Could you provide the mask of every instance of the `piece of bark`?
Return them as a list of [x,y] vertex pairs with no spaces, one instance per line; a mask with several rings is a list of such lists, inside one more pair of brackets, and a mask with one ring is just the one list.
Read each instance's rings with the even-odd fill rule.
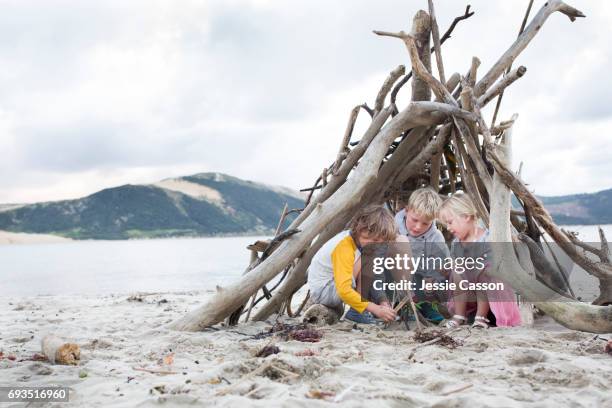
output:
[[78,344],[68,342],[54,335],[50,334],[45,336],[41,341],[42,354],[53,364],[76,365],[80,362],[80,348]]
[[303,321],[306,323],[317,325],[330,325],[334,324],[338,322],[342,315],[341,308],[331,308],[321,304],[314,304],[305,311]]

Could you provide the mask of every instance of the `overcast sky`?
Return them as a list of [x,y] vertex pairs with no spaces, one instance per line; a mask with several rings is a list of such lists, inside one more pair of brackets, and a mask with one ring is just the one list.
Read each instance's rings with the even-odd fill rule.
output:
[[[28,202],[79,197],[113,185],[155,182],[160,179],[213,170],[256,181],[298,188],[310,185],[324,166],[334,159],[351,107],[366,101],[372,104],[378,89],[388,72],[400,64],[409,65],[407,53],[400,40],[376,37],[371,30],[409,30],[414,12],[428,6],[426,1],[357,0],[327,1],[308,0],[102,1],[0,0],[0,202]],[[612,2],[570,0],[570,4],[582,10],[588,17],[572,23],[562,14],[554,14],[514,65],[526,65],[529,71],[505,95],[500,119],[519,113],[515,134],[514,168],[523,160],[523,177],[538,194],[555,195],[596,191],[612,187],[612,85],[611,74]],[[466,71],[474,54],[482,60],[481,74],[503,53],[515,38],[528,0],[498,1],[472,0],[475,16],[458,26],[452,38],[442,47],[447,74]],[[467,1],[437,0],[438,21],[443,32],[455,16],[463,13]],[[361,115],[354,137],[358,139],[368,119]],[[545,2],[536,0],[532,16]],[[400,96],[400,109],[408,101]]]

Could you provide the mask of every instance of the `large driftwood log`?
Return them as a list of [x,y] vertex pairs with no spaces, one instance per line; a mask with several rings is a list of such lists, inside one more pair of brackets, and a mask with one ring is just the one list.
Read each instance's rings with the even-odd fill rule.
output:
[[283,242],[277,250],[240,280],[226,288],[222,288],[204,305],[169,325],[170,329],[193,331],[201,330],[220,321],[233,312],[241,305],[247,302],[251,295],[269,281],[297,257],[304,247],[310,244],[316,235],[352,202],[360,200],[369,185],[376,182],[379,167],[391,143],[396,138],[409,128],[425,125],[431,126],[440,123],[449,117],[450,112],[469,118],[472,114],[451,106],[432,102],[412,102],[386,125],[372,142],[354,171],[354,176],[349,179],[328,199],[316,206],[311,215],[303,221],[300,227],[301,231]]
[[276,291],[272,297],[267,303],[260,308],[254,316],[252,320],[259,321],[264,320],[274,313],[279,311],[283,302],[287,301],[307,280],[307,271],[312,259],[318,250],[330,239],[344,229],[351,216],[351,208],[348,208],[345,212],[338,217],[320,233],[315,241],[306,251],[289,273],[289,275],[280,287]]
[[[533,303],[538,308],[561,324],[571,329],[599,333],[612,333],[612,306],[604,307],[569,301],[538,281],[523,268],[513,251],[499,245],[493,245],[493,265],[489,272],[493,276],[497,277],[512,285],[515,291],[531,300],[541,300]],[[495,243],[514,242],[511,231],[510,214],[511,205],[510,190],[506,185],[503,177],[496,171],[493,178],[493,188],[491,196],[491,213],[490,240]],[[511,129],[507,129],[503,136],[501,145],[491,146],[499,163],[506,166],[510,163],[511,141]]]
[[41,341],[41,347],[42,353],[52,364],[78,365],[80,358],[80,348],[77,344],[66,341],[54,335],[50,334],[43,337]]

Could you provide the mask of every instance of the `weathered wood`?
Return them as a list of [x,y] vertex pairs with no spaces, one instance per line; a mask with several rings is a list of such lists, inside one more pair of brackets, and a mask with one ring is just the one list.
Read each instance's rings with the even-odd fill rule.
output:
[[586,17],[583,13],[559,0],[550,0],[545,3],[523,32],[502,56],[498,60],[475,86],[474,90],[475,96],[480,97],[492,85],[513,62],[516,58],[527,46],[540,30],[550,15],[556,12],[560,12],[568,16],[572,22],[578,17]]
[[332,325],[338,322],[342,315],[342,308],[331,308],[321,304],[314,304],[306,310],[302,322],[320,326],[325,325]]
[[[423,10],[419,10],[413,18],[412,33],[413,34],[417,53],[425,68],[431,73],[431,57],[430,44],[431,22],[430,16]],[[412,84],[412,101],[429,101],[431,98],[431,91],[428,84],[419,77],[413,77]]]
[[390,116],[393,109],[392,107],[386,107],[382,112],[375,117],[356,146],[352,149],[336,173],[332,175],[331,179],[323,190],[314,198],[291,224],[288,228],[294,228],[300,225],[314,210],[318,204],[329,198],[344,182],[359,160],[363,155],[374,138]]
[[290,270],[289,275],[282,285],[277,289],[271,299],[261,308],[257,312],[252,319],[258,321],[267,319],[271,315],[278,312],[282,304],[306,282],[307,278],[307,271],[313,257],[320,248],[330,239],[344,229],[351,216],[351,211],[347,210],[326,227],[319,235],[315,241],[298,260],[294,267]]
[[[464,14],[455,18],[449,27],[440,40],[440,45],[442,44],[450,38],[452,33],[459,22],[465,20],[475,14],[469,10],[472,6],[468,5],[465,10]],[[410,71],[397,83],[391,92],[390,99],[392,105],[395,105],[397,95],[400,89],[409,81],[412,76],[412,71]],[[430,48],[430,52],[435,52],[435,47]],[[452,87],[451,92],[457,86],[458,82]],[[373,111],[370,115],[373,116]],[[395,115],[398,112],[394,112]]]
[[431,21],[430,20],[432,39],[435,45],[433,46],[436,58],[436,63],[438,71],[439,77],[440,82],[446,83],[443,61],[441,51],[441,44],[439,34],[439,29],[436,18],[433,0],[428,0],[428,4]]
[[383,84],[377,96],[375,101],[374,112],[374,117],[383,110],[385,100],[392,88],[399,78],[405,74],[405,65],[400,65],[391,72]]
[[[439,37],[433,2],[428,0],[430,15],[421,10],[415,15],[411,34],[382,32],[375,33],[402,39],[408,50],[414,75],[412,101],[401,113],[394,102],[398,89],[410,78],[411,72],[396,83],[406,70],[401,66],[392,71],[380,89],[373,110],[365,104],[355,107],[352,111],[334,163],[324,169],[310,191],[305,207],[287,229],[295,234],[282,237],[286,240],[271,242],[263,251],[257,246],[252,247],[255,258],[252,271],[239,282],[221,290],[203,306],[170,325],[174,329],[199,330],[218,322],[242,305],[255,293],[281,271],[288,277],[277,282],[278,289],[256,314],[255,320],[264,319],[276,312],[306,282],[306,271],[315,252],[345,225],[353,212],[364,204],[386,202],[392,208],[396,208],[402,194],[428,182],[438,188],[441,180],[443,194],[461,187],[472,194],[483,219],[487,219],[488,207],[495,208],[495,228],[500,237],[513,241],[508,186],[512,189],[523,204],[529,230],[534,235],[539,223],[575,261],[600,279],[603,301],[607,295],[602,285],[610,287],[612,274],[608,267],[610,258],[597,262],[578,252],[570,237],[560,235],[551,218],[526,190],[520,179],[507,168],[492,135],[504,134],[509,142],[512,120],[488,130],[480,109],[525,73],[522,67],[497,80],[533,38],[550,14],[559,11],[574,19],[583,14],[557,0],[546,3],[527,28],[485,75],[477,82],[477,69],[481,62],[475,57],[464,80],[456,73],[446,81],[440,45],[449,37]],[[501,271],[510,276],[510,283],[527,298],[544,299],[540,307],[563,324],[587,330],[603,330],[609,327],[602,319],[610,317],[610,308],[596,308],[576,302],[562,303],[567,298],[553,290],[560,282],[548,281],[549,287],[536,280],[538,274],[553,273],[554,269],[533,246],[520,246],[507,258],[502,257],[496,265],[498,277],[506,278]],[[350,143],[358,113],[362,106],[371,115],[372,122],[359,142]],[[431,51],[436,52],[439,80],[431,74]],[[451,131],[456,132],[454,139],[455,152],[451,151],[447,140]],[[390,92],[391,105],[383,107]],[[430,32],[435,46],[430,48]],[[457,167],[461,173],[461,182],[457,178]],[[263,254],[258,260],[257,248]],[[506,273],[516,267],[517,273]],[[484,137],[481,147],[479,133]],[[430,102],[433,91],[436,100]],[[443,175],[442,160],[446,163]]]
[[80,361],[80,349],[79,345],[65,340],[52,334],[50,334],[43,337],[41,341],[41,347],[42,353],[52,364],[78,365]]
[[278,249],[239,281],[224,289],[220,289],[211,299],[202,306],[170,324],[169,328],[178,330],[197,331],[221,321],[249,299],[255,291],[264,285],[296,258],[306,245],[309,245],[315,236],[353,201],[359,201],[369,185],[375,183],[378,170],[388,148],[392,141],[408,129],[425,124],[434,125],[448,118],[448,114],[440,113],[430,102],[426,103],[412,102],[383,128],[364,154],[354,171],[354,176],[344,182],[340,188],[324,202],[318,204],[311,214],[300,225],[300,231],[281,243]]
[[[488,273],[512,285],[515,290],[527,299],[539,301],[534,302],[535,306],[564,326],[571,329],[599,333],[607,333],[612,332],[612,306],[594,306],[578,302],[572,302],[547,287],[528,274],[518,261],[514,252],[496,245],[492,245],[493,264]],[[510,214],[511,203],[509,190],[504,176],[496,168],[493,179],[491,198],[491,214],[490,241],[497,243],[507,242],[512,244],[513,238],[511,233]],[[510,163],[511,141],[511,129],[508,129],[502,139],[502,145],[489,147],[495,149],[496,163],[506,166]]]
[[478,99],[478,104],[481,106],[485,106],[493,99],[497,96],[502,94],[505,89],[517,80],[523,76],[527,72],[527,68],[521,65],[520,67],[510,72],[504,76],[501,80],[497,82],[481,96]]
[[348,147],[359,112],[362,108],[359,106],[355,106],[351,111],[345,132],[344,136],[341,143],[336,159],[332,168],[332,173],[336,174],[341,165],[343,160],[348,156],[349,151]]

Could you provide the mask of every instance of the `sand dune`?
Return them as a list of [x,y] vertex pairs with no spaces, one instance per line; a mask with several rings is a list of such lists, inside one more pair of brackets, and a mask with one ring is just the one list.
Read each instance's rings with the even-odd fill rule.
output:
[[[325,328],[320,342],[308,343],[271,337],[254,339],[252,335],[268,330],[271,323],[242,324],[232,328],[193,333],[176,332],[163,329],[167,323],[200,304],[207,293],[151,294],[129,301],[127,295],[97,297],[69,296],[18,298],[0,298],[0,324],[3,329],[0,344],[4,357],[0,362],[0,386],[13,385],[28,386],[61,383],[72,388],[69,406],[118,407],[179,406],[194,404],[209,406],[305,406],[490,407],[600,407],[611,406],[612,357],[603,353],[604,342],[587,333],[569,331],[545,319],[538,319],[534,327],[480,331],[463,329],[452,335],[462,344],[453,350],[439,345],[424,346],[410,356],[416,344],[412,333],[400,327],[389,329],[374,327],[355,328],[345,322]],[[47,362],[25,361],[40,349],[40,338],[49,332],[67,335],[82,346],[82,361],[79,367],[51,365]],[[257,350],[274,343],[281,351],[267,357],[254,357]],[[142,371],[137,368],[168,373],[158,374]]]
[[194,183],[179,179],[165,179],[152,185],[169,190],[179,192],[198,199],[204,199],[220,205],[223,201],[222,195],[217,190],[200,184]]

